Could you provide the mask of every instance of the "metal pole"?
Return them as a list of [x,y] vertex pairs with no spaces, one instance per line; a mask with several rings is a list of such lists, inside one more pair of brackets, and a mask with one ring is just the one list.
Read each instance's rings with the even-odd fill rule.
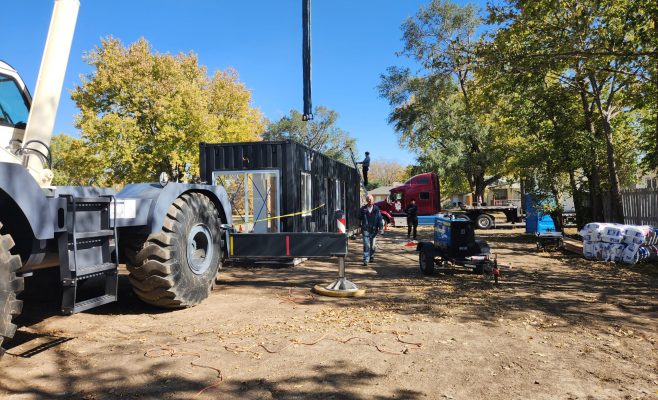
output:
[[344,256],[340,256],[338,257],[339,267],[339,279],[344,279],[345,277],[345,258]]
[[311,0],[302,0],[302,9],[303,47],[302,51],[303,69],[303,121],[313,120],[313,116],[311,94]]

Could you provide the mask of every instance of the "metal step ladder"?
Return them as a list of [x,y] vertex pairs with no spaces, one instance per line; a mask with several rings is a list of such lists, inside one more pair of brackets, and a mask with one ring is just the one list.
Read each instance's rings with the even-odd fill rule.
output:
[[[61,309],[63,313],[68,315],[86,310],[112,302],[117,301],[118,275],[118,242],[115,222],[111,218],[110,207],[114,205],[113,196],[89,197],[84,198],[64,195],[67,199],[67,231],[59,235],[58,242],[60,269],[60,276],[63,288]],[[104,280],[104,292],[98,296],[78,301],[78,285],[82,280],[100,277]]]
[[361,171],[361,169],[359,168],[351,147],[349,147],[350,156],[355,168],[356,169],[359,176],[360,182],[360,189],[361,187],[360,195],[360,199],[362,203],[365,203],[365,198],[368,194],[368,191],[365,185]]

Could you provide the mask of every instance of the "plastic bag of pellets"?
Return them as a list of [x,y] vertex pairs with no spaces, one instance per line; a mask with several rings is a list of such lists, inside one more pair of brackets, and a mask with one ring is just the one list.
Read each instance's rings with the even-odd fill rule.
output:
[[637,262],[648,262],[658,260],[658,245],[643,245],[638,249],[637,256]]
[[650,226],[641,226],[606,223],[589,223],[579,232],[583,238],[583,256],[588,259],[605,261],[622,262],[628,264],[635,264],[642,261],[649,261],[658,258],[658,229]]
[[650,226],[627,226],[625,230],[624,238],[622,243],[631,244],[636,244],[640,245],[645,243],[647,238],[652,236],[655,232],[654,228]]
[[583,256],[588,259],[593,260],[599,259],[598,258],[597,247],[595,246],[596,242],[588,240],[584,240],[583,243]]

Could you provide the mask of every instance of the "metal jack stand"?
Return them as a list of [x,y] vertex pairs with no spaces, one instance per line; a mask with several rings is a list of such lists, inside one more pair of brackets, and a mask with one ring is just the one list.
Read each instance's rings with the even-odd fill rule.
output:
[[[338,279],[325,287],[316,284],[313,290],[314,292],[321,295],[336,297],[360,297],[365,295],[365,289],[360,289],[352,282],[345,277],[345,257],[347,253],[347,244],[344,252],[331,254],[338,257],[339,267],[339,274]],[[338,233],[346,234],[346,226],[345,213],[341,210],[336,210],[335,215]]]
[[314,292],[321,295],[336,297],[360,297],[365,295],[365,289],[361,289],[355,284],[345,277],[345,255],[338,255],[339,267],[339,278],[327,286],[316,285],[314,288]]
[[354,283],[348,280],[345,276],[345,261],[344,256],[338,256],[339,266],[339,275],[338,279],[331,284],[325,288],[329,290],[352,291],[358,291],[359,289]]

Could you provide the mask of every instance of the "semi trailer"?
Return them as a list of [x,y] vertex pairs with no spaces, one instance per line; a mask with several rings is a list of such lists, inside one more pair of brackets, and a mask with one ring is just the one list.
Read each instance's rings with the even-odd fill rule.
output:
[[[423,173],[410,178],[402,185],[391,189],[389,197],[385,200],[377,203],[387,223],[397,225],[404,221],[406,216],[404,211],[411,201],[415,199],[418,209],[419,225],[434,225],[434,217],[442,211],[440,186],[437,174],[433,173]],[[514,223],[521,222],[522,217],[519,207],[512,205],[493,206],[489,205],[470,205],[461,207],[456,211],[474,221],[477,228],[486,229],[492,228],[495,224],[494,213],[504,213],[507,222]]]
[[[481,229],[489,229],[501,225],[496,221],[495,214],[501,214],[505,215],[505,224],[512,226],[523,223],[526,219],[527,210],[521,207],[520,200],[517,204],[509,203],[497,205],[488,205],[484,203],[476,203],[469,205],[459,204],[449,210],[442,210],[441,203],[441,195],[438,177],[436,173],[422,173],[407,180],[403,185],[392,188],[387,199],[376,203],[381,210],[386,223],[394,226],[403,225],[405,221],[406,215],[404,211],[411,201],[415,199],[418,209],[419,225],[425,225],[434,226],[435,217],[442,211],[448,211],[453,214],[467,217],[475,223],[475,227]],[[563,215],[565,222],[565,226],[575,226],[575,212],[570,208]],[[530,206],[532,202],[526,201],[526,209]]]

